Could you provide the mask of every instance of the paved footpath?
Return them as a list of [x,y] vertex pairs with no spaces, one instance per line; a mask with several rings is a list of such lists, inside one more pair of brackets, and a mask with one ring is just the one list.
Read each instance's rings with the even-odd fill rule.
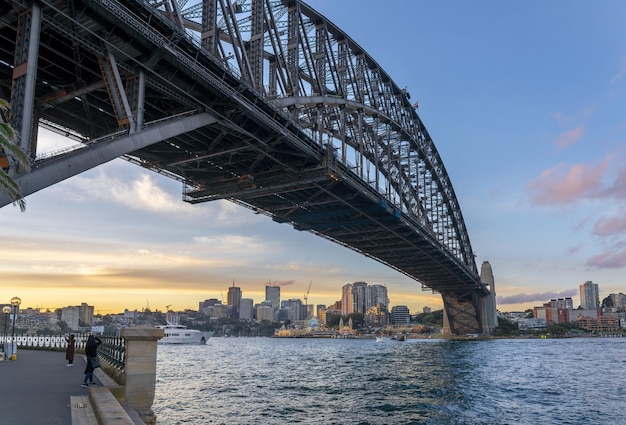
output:
[[84,376],[85,361],[83,356],[76,354],[73,367],[66,367],[65,351],[55,351],[33,350],[18,348],[16,361],[8,360],[0,361],[0,424],[5,425],[33,425],[37,424],[56,425],[72,425],[71,415],[70,396],[77,395],[88,395],[88,388],[80,387]]

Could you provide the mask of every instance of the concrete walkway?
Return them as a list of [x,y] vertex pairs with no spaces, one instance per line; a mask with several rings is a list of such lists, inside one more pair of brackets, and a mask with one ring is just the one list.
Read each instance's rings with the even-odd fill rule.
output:
[[10,360],[0,361],[0,424],[5,425],[26,425],[37,424],[60,425],[72,425],[72,418],[70,400],[70,396],[87,396],[89,388],[82,388],[81,384],[84,377],[85,361],[83,356],[76,354],[73,367],[66,367],[65,352],[55,351],[32,350],[19,348],[17,352],[17,360]]

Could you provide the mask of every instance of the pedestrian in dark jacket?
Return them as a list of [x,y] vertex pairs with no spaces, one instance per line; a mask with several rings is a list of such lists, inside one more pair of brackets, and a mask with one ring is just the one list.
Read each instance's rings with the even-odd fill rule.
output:
[[66,360],[68,360],[67,368],[68,367],[72,367],[75,353],[75,338],[73,334],[69,335],[71,336],[65,338],[67,343],[66,354]]
[[94,366],[98,360],[97,348],[102,342],[101,340],[93,335],[90,335],[88,339],[85,347],[85,351],[87,359],[86,367],[84,372],[85,374],[84,380],[81,386],[84,387],[88,387],[91,385],[96,385],[93,380],[93,376],[94,368],[100,366]]

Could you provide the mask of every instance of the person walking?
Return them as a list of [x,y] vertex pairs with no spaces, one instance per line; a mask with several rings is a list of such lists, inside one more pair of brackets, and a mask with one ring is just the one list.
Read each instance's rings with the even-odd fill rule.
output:
[[68,362],[67,367],[73,367],[73,363],[75,352],[75,337],[72,333],[69,335],[70,336],[65,338],[67,343],[66,354],[66,359]]
[[95,368],[99,367],[99,363],[97,349],[102,342],[101,340],[93,335],[90,335],[88,339],[85,347],[85,351],[87,359],[85,371],[84,372],[85,376],[82,384],[80,385],[83,387],[87,387],[91,386],[96,385],[93,379],[93,373]]

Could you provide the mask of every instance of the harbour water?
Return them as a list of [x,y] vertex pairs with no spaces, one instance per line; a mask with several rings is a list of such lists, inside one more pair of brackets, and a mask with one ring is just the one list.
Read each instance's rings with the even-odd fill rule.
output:
[[371,339],[285,339],[263,338],[211,338],[205,346],[158,346],[156,395],[153,408],[158,417],[158,425],[181,424],[461,424],[533,424],[626,424],[626,338],[520,339],[473,341],[417,340],[378,342]]

